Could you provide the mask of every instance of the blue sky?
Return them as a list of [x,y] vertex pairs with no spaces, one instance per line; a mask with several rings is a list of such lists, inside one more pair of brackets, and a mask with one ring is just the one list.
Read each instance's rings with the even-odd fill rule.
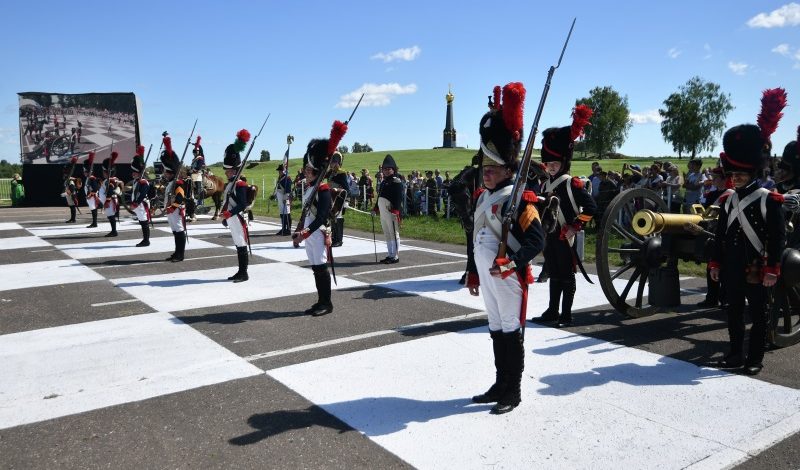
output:
[[800,4],[785,1],[699,0],[592,2],[580,0],[568,2],[384,1],[225,1],[50,2],[5,2],[0,20],[1,61],[4,71],[0,86],[0,158],[19,162],[17,91],[41,91],[66,93],[132,91],[140,98],[143,144],[158,147],[161,132],[168,129],[176,142],[184,142],[196,117],[208,159],[216,162],[241,127],[256,131],[268,111],[273,114],[254,150],[267,148],[275,159],[284,153],[287,133],[296,137],[291,156],[300,156],[309,138],[326,136],[333,120],[349,116],[349,97],[363,89],[370,91],[342,143],[367,142],[377,151],[441,146],[448,84],[452,84],[458,145],[477,148],[477,125],[493,85],[522,80],[528,90],[525,125],[529,130],[549,67],[557,58],[573,17],[578,20],[561,68],[556,73],[539,128],[568,124],[572,105],[594,87],[609,85],[627,97],[636,122],[620,152],[641,156],[673,154],[661,136],[656,111],[667,96],[695,75],[720,84],[737,108],[728,115],[728,126],[755,121],[762,89],[783,86],[789,94],[789,106],[773,141],[782,150],[800,124],[800,64]]

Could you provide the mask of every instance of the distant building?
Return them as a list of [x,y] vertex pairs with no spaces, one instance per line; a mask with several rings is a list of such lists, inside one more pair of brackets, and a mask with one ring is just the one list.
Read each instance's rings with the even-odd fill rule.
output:
[[447,106],[446,115],[446,121],[445,128],[443,131],[443,141],[442,148],[457,148],[456,139],[456,131],[453,125],[453,112],[452,105],[454,97],[449,87],[446,97]]

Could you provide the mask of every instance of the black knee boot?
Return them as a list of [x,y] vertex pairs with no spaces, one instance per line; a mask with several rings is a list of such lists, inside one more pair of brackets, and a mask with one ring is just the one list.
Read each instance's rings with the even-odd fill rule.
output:
[[97,214],[98,210],[96,209],[92,210],[91,209],[92,223],[86,227],[87,228],[96,228],[97,226]]
[[507,387],[506,358],[506,347],[503,338],[503,334],[502,330],[494,331],[490,331],[490,336],[492,340],[493,349],[496,372],[496,381],[485,393],[471,397],[473,403],[490,403],[497,402],[504,393]]
[[247,271],[249,262],[249,256],[247,247],[237,247],[237,255],[239,268],[237,272],[232,276],[227,279],[231,280],[235,283],[242,282],[249,280],[249,276]]
[[534,320],[538,321],[546,322],[555,321],[559,318],[559,304],[561,296],[561,290],[562,288],[560,279],[553,278],[549,280],[549,290],[550,294],[549,299],[549,307],[543,312],[541,316]]
[[333,308],[331,300],[331,283],[330,274],[326,264],[322,265],[316,265],[312,266],[312,271],[313,269],[318,295],[318,302],[306,312],[314,316],[321,316],[332,312]]
[[184,260],[184,256],[186,241],[186,234],[185,230],[180,232],[175,232],[176,242],[176,250],[175,254],[172,258],[171,262],[180,262]]
[[140,225],[142,229],[143,240],[136,245],[136,247],[145,247],[150,245],[149,239],[150,235],[150,229],[148,221],[140,221]]
[[562,301],[562,308],[557,325],[559,328],[571,326],[572,320],[571,310],[576,290],[576,279],[574,274],[569,278],[562,281],[562,290],[563,294]]
[[286,224],[287,228],[287,233],[286,231],[285,235],[291,235],[292,233],[292,221],[291,214],[286,214],[286,220],[287,220]]
[[521,401],[521,380],[524,367],[524,354],[523,339],[520,329],[510,333],[503,333],[503,341],[506,348],[506,374],[507,386],[505,391],[491,410],[491,414],[503,414],[511,411],[519,405]]
[[286,235],[287,230],[286,229],[287,224],[286,223],[286,215],[284,214],[280,214],[281,224],[281,230],[274,235],[276,235],[281,236]]
[[172,261],[175,257],[177,253],[178,247],[178,232],[172,231],[173,235],[175,244],[175,250],[169,257],[164,260],[166,261]]
[[114,237],[118,236],[118,234],[116,228],[116,218],[113,216],[109,217],[107,217],[110,223],[111,227],[111,231],[107,234],[106,233],[105,237]]
[[76,213],[77,211],[75,206],[69,206],[70,212],[70,219],[64,222],[67,223],[75,223],[76,221]]
[[344,218],[335,219],[335,220],[332,226],[333,231],[332,236],[332,247],[338,247],[342,246],[343,242]]

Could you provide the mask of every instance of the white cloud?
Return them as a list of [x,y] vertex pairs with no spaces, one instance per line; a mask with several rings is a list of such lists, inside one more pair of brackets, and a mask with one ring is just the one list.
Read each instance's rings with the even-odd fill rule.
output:
[[376,84],[370,83],[365,83],[359,88],[340,97],[340,101],[336,105],[337,108],[354,108],[363,92],[364,97],[360,106],[371,107],[377,107],[389,105],[395,96],[410,94],[414,94],[417,90],[417,85],[412,83],[404,86],[397,83]]
[[783,56],[789,56],[790,54],[790,47],[787,43],[782,43],[777,46],[770,51],[776,53],[777,53]]
[[369,57],[374,60],[381,60],[385,63],[392,62],[397,60],[402,61],[412,61],[418,57],[422,50],[416,45],[409,48],[402,48],[386,53],[381,52]]
[[796,3],[790,3],[768,13],[760,13],[754,17],[747,21],[747,25],[752,28],[768,28],[790,26],[796,26],[800,25],[800,4]]
[[675,59],[682,54],[682,51],[674,47],[667,51],[667,56],[672,59]]
[[703,58],[706,59],[708,59],[712,57],[712,50],[710,44],[706,43],[705,43],[703,47],[706,54]]
[[739,75],[744,75],[746,72],[749,66],[748,64],[740,62],[736,62],[728,61],[728,67],[734,74]]
[[631,113],[629,116],[631,122],[635,124],[641,124],[660,123],[664,120],[660,115],[657,109],[653,109],[638,113]]

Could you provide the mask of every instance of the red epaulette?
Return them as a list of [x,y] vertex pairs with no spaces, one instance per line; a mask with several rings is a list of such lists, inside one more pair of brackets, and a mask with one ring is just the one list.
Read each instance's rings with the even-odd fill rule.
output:
[[319,185],[318,191],[327,191],[331,188],[330,187],[327,183],[323,183]]
[[782,204],[785,200],[784,195],[776,192],[771,191],[768,196],[773,200]]
[[478,188],[474,191],[473,196],[473,201],[477,200],[480,196],[485,190],[485,188]]
[[573,188],[578,189],[583,189],[585,185],[583,181],[578,177],[573,177],[571,183]]
[[143,178],[139,180],[139,184],[149,184],[148,180]]
[[237,187],[247,187],[248,185],[248,183],[246,181],[238,180],[236,184]]
[[727,199],[732,193],[725,193],[721,195],[718,200],[721,203],[725,202]]
[[533,190],[526,190],[524,191],[523,192],[522,199],[526,202],[530,203],[534,203],[538,202],[538,197]]

